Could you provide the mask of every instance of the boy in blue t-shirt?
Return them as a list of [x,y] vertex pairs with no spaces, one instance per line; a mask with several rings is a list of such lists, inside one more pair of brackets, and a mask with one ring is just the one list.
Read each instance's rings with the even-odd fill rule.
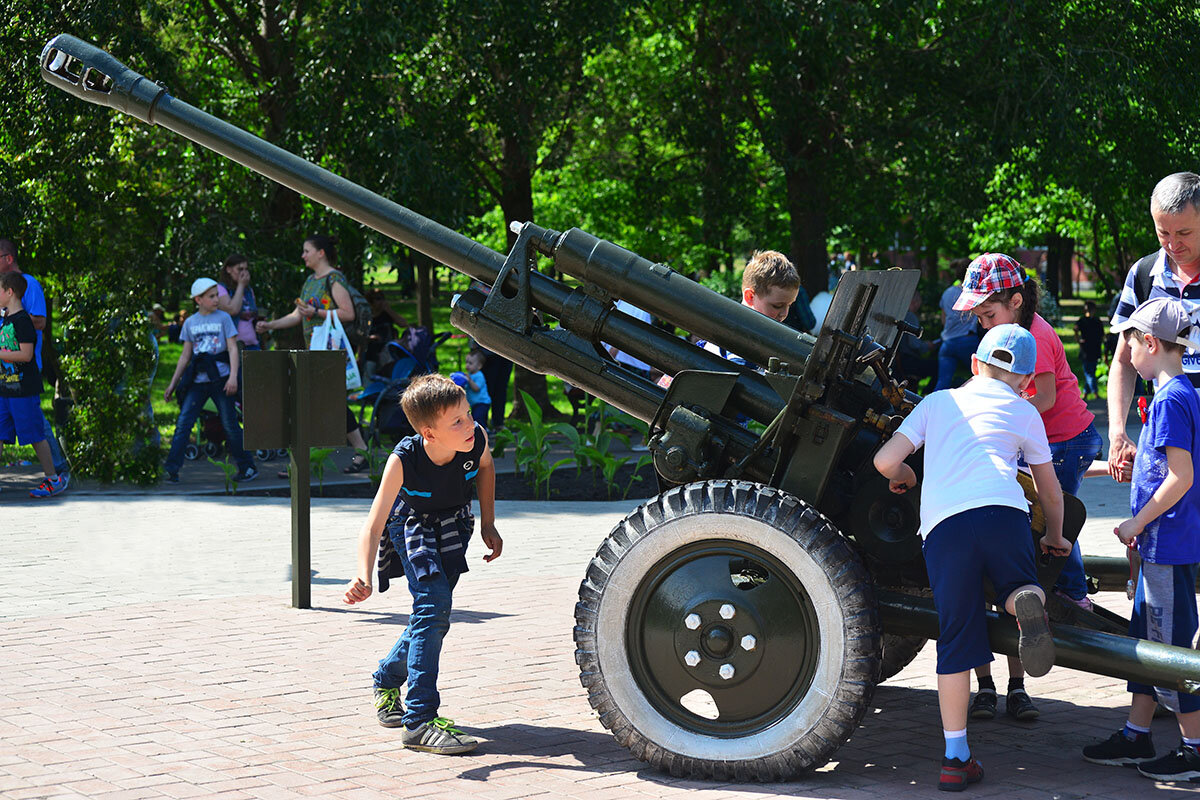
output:
[[177,484],[185,450],[193,427],[206,401],[212,399],[226,434],[229,451],[239,469],[232,479],[238,483],[253,480],[258,474],[251,455],[243,449],[243,435],[235,403],[238,393],[239,355],[236,327],[230,315],[218,308],[219,298],[216,281],[210,278],[200,278],[192,283],[191,292],[199,310],[185,320],[180,336],[183,346],[175,371],[164,393],[164,399],[169,400],[178,387],[181,398],[181,408],[165,463],[166,481]]
[[[470,511],[471,488],[475,480],[481,518],[481,539],[491,552],[483,557],[488,563],[499,556],[504,544],[494,525],[495,472],[485,430],[473,420],[464,390],[449,377],[434,373],[414,379],[401,397],[401,406],[417,434],[404,438],[390,455],[368,517],[360,533],[358,576],[349,584],[343,600],[349,605],[366,600],[372,593],[371,570],[378,551],[380,592],[387,590],[389,578],[404,575],[414,604],[404,633],[380,663],[373,677],[377,717],[383,727],[403,727],[402,747],[439,754],[458,754],[473,751],[479,742],[437,714],[441,700],[437,688],[441,644],[449,628],[453,589],[462,573],[468,571],[465,553],[475,523]],[[401,686],[407,683],[407,710],[401,700]]]
[[[1125,336],[1134,368],[1142,379],[1155,381],[1157,388],[1146,414],[1133,467],[1131,497],[1132,516],[1113,531],[1125,544],[1137,547],[1142,560],[1130,625],[1130,636],[1190,648],[1199,627],[1195,587],[1200,551],[1200,490],[1194,484],[1200,465],[1200,398],[1183,371],[1182,358],[1188,347],[1191,323],[1182,302],[1159,296],[1140,305],[1127,321],[1111,329]],[[1200,697],[1130,681],[1127,686],[1133,697],[1127,724],[1107,740],[1083,748],[1084,758],[1097,764],[1136,765],[1143,776],[1166,781],[1200,781]],[[1156,759],[1149,728],[1158,701],[1175,713],[1183,739],[1178,749]]]
[[465,363],[467,380],[465,388],[468,403],[474,420],[486,429],[487,421],[491,406],[491,399],[489,394],[485,376],[482,370],[486,360],[485,354],[478,350],[474,350],[466,358]]
[[1044,608],[1044,593],[1038,583],[1027,501],[1016,479],[1018,454],[1025,454],[1045,513],[1046,531],[1040,542],[1042,550],[1064,556],[1072,546],[1062,538],[1063,502],[1043,424],[1035,408],[1020,395],[1030,384],[1036,361],[1036,343],[1031,333],[1017,324],[1003,324],[989,329],[972,358],[973,380],[958,389],[936,391],[921,401],[874,457],[874,466],[889,481],[891,490],[900,494],[917,484],[915,472],[904,460],[924,446],[924,478],[921,491],[920,532],[924,539],[923,551],[938,616],[937,661],[938,702],[946,741],[938,789],[958,792],[983,778],[982,765],[972,757],[966,735],[971,670],[994,659],[987,632],[983,578],[989,576],[995,589],[995,602],[1018,619],[1019,655],[1029,675],[1045,675],[1054,664],[1055,650]]

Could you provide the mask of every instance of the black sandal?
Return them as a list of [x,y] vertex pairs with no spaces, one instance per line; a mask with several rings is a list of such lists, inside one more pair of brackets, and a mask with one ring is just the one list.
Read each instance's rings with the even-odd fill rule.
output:
[[352,474],[364,472],[369,468],[369,463],[366,458],[356,454],[351,460],[351,464],[343,469],[344,474]]

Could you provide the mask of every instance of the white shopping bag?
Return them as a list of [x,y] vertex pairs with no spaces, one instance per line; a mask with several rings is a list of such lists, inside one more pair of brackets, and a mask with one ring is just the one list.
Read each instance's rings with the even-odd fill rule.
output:
[[353,351],[341,322],[335,310],[330,310],[326,317],[324,323],[314,328],[310,345],[311,350],[342,350],[346,357],[346,365],[345,374],[347,390],[355,390],[363,387],[361,377]]
[[329,340],[331,328],[331,319],[336,314],[328,314],[324,322],[316,325],[313,329],[310,342],[309,349],[316,351],[329,349]]

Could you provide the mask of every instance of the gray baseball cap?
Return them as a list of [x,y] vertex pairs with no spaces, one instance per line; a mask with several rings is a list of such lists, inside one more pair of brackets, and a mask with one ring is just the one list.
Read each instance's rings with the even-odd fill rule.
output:
[[1129,329],[1136,329],[1162,340],[1174,342],[1192,348],[1196,345],[1188,339],[1192,324],[1187,312],[1182,303],[1174,298],[1156,297],[1145,302],[1136,309],[1126,321],[1113,326],[1111,330],[1116,334]]

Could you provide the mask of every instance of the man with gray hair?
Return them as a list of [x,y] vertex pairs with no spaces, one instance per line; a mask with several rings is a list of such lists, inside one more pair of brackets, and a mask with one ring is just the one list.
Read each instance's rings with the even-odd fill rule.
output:
[[[1162,178],[1151,194],[1150,211],[1161,248],[1139,260],[1129,270],[1111,324],[1115,326],[1128,320],[1138,306],[1154,297],[1168,297],[1180,300],[1193,324],[1193,347],[1183,357],[1184,372],[1194,386],[1200,389],[1200,337],[1195,333],[1200,322],[1200,183],[1200,176],[1192,172],[1180,172]],[[1110,473],[1119,480],[1122,462],[1133,462],[1137,446],[1125,433],[1125,424],[1131,404],[1136,373],[1130,361],[1130,347],[1124,336],[1118,338],[1108,378],[1109,452]]]

